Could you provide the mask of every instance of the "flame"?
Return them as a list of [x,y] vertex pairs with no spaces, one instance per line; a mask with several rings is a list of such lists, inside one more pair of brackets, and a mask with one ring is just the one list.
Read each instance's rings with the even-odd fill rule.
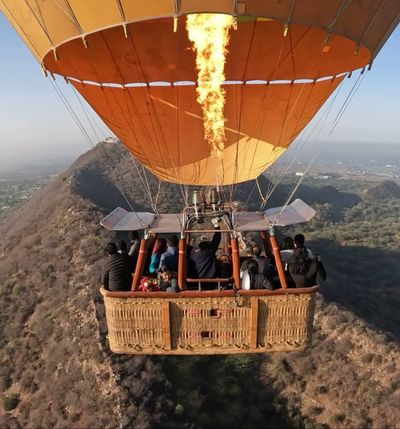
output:
[[197,93],[197,101],[201,105],[203,114],[204,132],[205,136],[211,147],[211,151],[212,155],[222,159],[223,156],[224,144],[226,140],[225,129],[224,107],[225,101],[225,91],[221,86],[225,79],[224,69],[229,39],[229,30],[236,25],[235,19],[232,15],[214,14],[191,14],[187,16],[186,26],[188,33],[189,40],[193,42],[194,49],[196,52],[196,68],[198,72]]

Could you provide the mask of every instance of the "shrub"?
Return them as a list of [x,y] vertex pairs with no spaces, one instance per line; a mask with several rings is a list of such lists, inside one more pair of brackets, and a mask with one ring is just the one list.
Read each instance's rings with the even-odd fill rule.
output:
[[374,354],[370,353],[368,353],[364,355],[361,358],[361,362],[365,364],[371,363],[372,362],[374,358]]
[[3,375],[5,376],[0,377],[0,389],[2,390],[6,390],[11,386],[12,382],[11,376],[9,374]]
[[16,408],[20,400],[19,394],[10,394],[12,395],[5,396],[3,400],[3,406],[5,411],[11,411]]
[[323,411],[325,409],[319,406],[314,407],[310,408],[310,409],[308,413],[311,416],[315,416],[320,415]]

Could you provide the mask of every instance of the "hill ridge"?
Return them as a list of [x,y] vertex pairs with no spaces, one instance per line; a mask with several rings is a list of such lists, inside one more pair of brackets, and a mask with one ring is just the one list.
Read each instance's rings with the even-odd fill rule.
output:
[[[117,145],[103,144],[82,155],[71,167],[0,223],[0,331],[0,389],[3,405],[0,427],[147,427],[209,427],[214,424],[235,426],[246,421],[249,425],[269,427],[342,427],[359,425],[392,426],[400,416],[393,404],[399,394],[400,380],[397,361],[398,347],[372,326],[334,302],[318,301],[314,348],[304,353],[235,357],[157,358],[121,356],[109,354],[103,304],[98,292],[99,271],[105,242],[117,236],[99,227],[100,219],[118,205],[127,204],[118,188],[123,188],[136,209],[149,209],[149,204],[141,190],[140,179],[133,173],[130,157]],[[311,203],[332,205],[338,212],[346,206],[358,211],[359,197],[334,190],[312,192],[312,188],[302,187],[302,193],[311,197]],[[159,207],[165,211],[177,211],[178,185],[165,185]],[[332,282],[322,290],[328,301],[340,300],[347,286],[339,284],[337,291]],[[353,395],[346,403],[340,403],[343,393],[343,374],[340,364],[351,376],[346,385]],[[325,242],[323,248],[327,259],[338,256],[344,249]],[[277,206],[286,197],[288,188],[281,187],[270,203]],[[252,185],[244,184],[237,188],[238,198],[247,199]],[[256,195],[250,202],[250,208],[260,206]],[[322,247],[322,242],[310,241],[313,250]],[[113,163],[104,160],[104,154],[111,151]],[[333,263],[328,262],[328,275],[333,272]],[[156,184],[149,174],[150,186],[155,189]],[[3,401],[14,408],[7,412]],[[18,396],[18,403],[12,403],[13,394]],[[343,305],[350,305],[352,300],[343,300]],[[366,404],[355,405],[361,398]]]

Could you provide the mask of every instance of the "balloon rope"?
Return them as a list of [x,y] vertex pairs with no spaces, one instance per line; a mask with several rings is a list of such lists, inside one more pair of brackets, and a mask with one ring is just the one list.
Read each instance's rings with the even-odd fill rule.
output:
[[343,116],[355,94],[358,90],[365,77],[365,74],[360,74],[357,79],[350,91],[346,99],[343,103],[332,124],[331,129],[329,133],[326,137],[318,146],[316,151],[307,166],[302,175],[299,179],[295,187],[293,188],[286,201],[275,220],[274,225],[278,221],[283,212],[298,189],[304,179],[309,172],[312,166],[315,162],[323,147],[329,139],[337,126],[338,123]]
[[[244,68],[243,73],[243,77],[242,79],[243,83],[241,86],[241,90],[238,121],[238,129],[237,133],[238,139],[238,143],[236,149],[234,172],[233,179],[235,184],[237,180],[238,171],[239,159],[239,145],[241,132],[242,122],[241,120],[243,104],[244,96],[245,91],[243,90],[245,86],[246,75],[249,63],[249,59],[253,46],[255,34],[256,30],[257,20],[254,20],[251,38],[249,49]],[[235,195],[236,191],[236,187],[234,186],[232,198],[233,199]]]
[[137,164],[136,160],[131,152],[129,152],[130,156],[130,157],[135,168],[138,176],[146,193],[146,194],[150,201],[150,204],[154,211],[156,211],[156,206],[153,201],[151,190],[149,186],[147,180],[147,184],[146,186],[146,181],[142,175]]
[[[76,90],[73,91],[73,92],[77,99],[80,105],[89,124],[97,140],[97,141],[101,141],[101,139],[97,133],[95,129],[84,105],[84,104],[81,99],[78,95]],[[74,86],[73,88],[75,89]]]
[[[91,127],[93,132],[97,139],[97,142],[101,140],[96,131],[88,114],[88,112],[82,100],[74,86],[72,86],[74,95],[75,95],[85,115],[88,122]],[[150,201],[150,204],[154,211],[155,211],[154,205],[151,193],[151,190],[149,186],[146,187],[146,184],[142,177],[134,159],[132,154],[129,152],[131,158],[134,162],[135,167],[136,167],[139,178],[140,179],[148,197]],[[116,166],[117,162],[115,162]],[[118,179],[121,180],[121,178]],[[147,175],[146,178],[147,180]]]
[[[77,90],[73,87],[76,97],[91,127],[93,132],[98,140],[99,141],[106,138],[107,137],[105,131],[100,126],[83,102],[81,97],[78,96]],[[95,125],[100,134],[102,134],[102,138],[101,139],[95,130],[93,124]]]
[[[261,125],[259,129],[257,145],[253,157],[253,162],[261,135],[266,120],[268,115],[262,115],[263,109],[268,99],[269,92],[268,91],[270,88],[270,81],[275,79],[279,66],[281,62],[285,40],[285,37],[282,37],[278,56],[276,60],[275,66],[273,71],[265,85],[264,89],[261,103],[259,111],[256,120],[255,125],[261,121]],[[276,148],[274,147],[273,151]]]
[[[268,186],[266,194],[265,193],[266,197],[262,199],[262,205],[265,206],[266,202],[270,196],[281,182],[286,173],[284,170],[283,172],[274,174],[272,171],[271,176],[268,181]],[[299,125],[304,112],[307,107],[313,91],[314,87],[313,86],[308,95],[301,113],[297,121],[296,126],[294,130],[295,135]],[[305,88],[306,84],[307,83],[303,83],[301,90],[298,95],[287,118],[288,118],[292,115],[293,111],[299,100]],[[293,72],[295,75],[295,60],[293,54],[293,43],[292,36],[289,30],[289,37],[291,48],[290,50],[292,55],[291,56],[293,68]],[[308,27],[303,34],[300,40],[311,30]],[[286,116],[285,121],[282,126],[281,137],[280,135],[279,143],[280,143],[283,130],[286,120]],[[318,58],[314,58],[313,69],[316,64]],[[283,36],[283,41],[285,38]],[[296,46],[299,42],[298,40]],[[260,132],[261,135],[261,129]]]
[[[274,175],[273,174],[269,180],[267,192],[265,193],[265,197],[262,198],[262,203],[260,208],[264,208],[268,200],[272,194],[280,184],[287,173],[292,166],[295,160],[297,155],[303,147],[305,143],[304,140],[301,145],[298,140],[291,148],[295,151],[291,161],[287,167]],[[302,116],[305,110],[308,105],[310,99],[313,92],[314,86],[313,86],[310,91],[304,104],[301,115],[300,114],[295,129],[295,133],[298,127]],[[303,84],[303,90],[305,84]]]
[[278,175],[277,179],[271,188],[267,193],[263,203],[260,208],[261,210],[265,208],[266,203],[272,194],[274,192],[294,163],[296,161],[299,154],[306,144],[310,141],[311,137],[318,128],[319,130],[317,135],[318,137],[325,123],[341,89],[343,85],[343,80],[340,85],[333,98],[317,121],[315,125],[311,129],[306,138],[299,139],[294,148],[294,153],[289,163]]
[[[67,109],[72,118],[82,133],[91,148],[94,149],[96,145],[95,145],[87,131],[77,115],[66,97],[58,86],[56,81],[51,79],[50,81],[53,87],[64,105]],[[116,187],[123,197],[132,211],[136,216],[141,226],[145,227],[144,223],[135,210],[124,192],[117,183],[115,185]],[[104,157],[104,161],[107,165],[108,158],[104,148],[102,145],[99,145],[100,151]]]

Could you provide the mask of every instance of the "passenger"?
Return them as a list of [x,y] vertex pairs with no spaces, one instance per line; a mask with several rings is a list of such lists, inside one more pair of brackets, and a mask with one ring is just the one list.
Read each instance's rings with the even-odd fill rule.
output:
[[193,271],[192,275],[196,278],[215,278],[217,273],[217,268],[216,257],[215,255],[221,240],[221,232],[219,231],[218,218],[214,218],[212,221],[214,228],[218,232],[215,232],[211,241],[208,240],[207,236],[203,235],[196,249],[192,247],[189,250],[189,258]]
[[125,241],[123,240],[119,240],[117,243],[117,247],[119,255],[120,254],[128,254],[127,247],[127,245]]
[[155,242],[151,256],[151,258],[149,268],[149,273],[150,275],[154,275],[156,274],[158,269],[159,269],[161,256],[167,249],[167,241],[163,238],[157,238],[156,242]]
[[258,270],[257,268],[257,273],[259,274],[263,274],[269,276],[271,272],[272,268],[269,259],[266,257],[261,255],[262,251],[260,245],[256,244],[252,246],[252,251],[250,259],[244,261],[241,267],[241,271],[248,269],[248,265],[251,261],[255,261],[257,264]]
[[283,240],[280,247],[280,253],[281,259],[284,265],[289,263],[289,261],[293,253],[294,246],[294,242],[292,238],[288,236],[283,239]]
[[[288,288],[295,288],[296,286],[288,271],[288,264],[293,254],[294,246],[294,242],[291,237],[287,236],[282,242],[280,248],[280,255],[283,266],[285,272],[286,282]],[[274,286],[277,288],[281,287],[280,281],[277,275],[274,282]]]
[[[305,248],[305,238],[303,234],[297,234],[294,238],[294,244],[295,248]],[[309,259],[313,259],[313,254],[311,250],[310,249],[306,249],[308,254]]]
[[161,254],[159,267],[165,266],[171,271],[178,272],[178,243],[179,241],[177,235],[170,235],[167,239],[167,250]]
[[170,270],[166,266],[162,266],[159,271],[159,275],[160,279],[159,286],[161,291],[171,292],[175,293],[178,291],[177,276],[176,272],[174,272]]
[[259,272],[260,267],[255,259],[250,259],[247,265],[247,271],[249,279],[250,289],[265,289],[272,290],[273,287],[270,281],[264,273]]
[[119,254],[115,243],[111,242],[107,244],[106,250],[109,255],[103,264],[102,275],[102,284],[106,290],[115,291],[130,291],[132,282],[132,268],[131,259],[127,253],[123,254]]
[[131,259],[133,266],[133,271],[135,271],[139,253],[140,244],[140,240],[139,235],[137,231],[130,231],[129,234],[130,244],[129,255]]
[[304,247],[298,247],[294,249],[292,257],[288,263],[289,272],[297,288],[310,287],[316,285],[318,281],[322,280],[322,281],[326,280],[326,272],[319,255],[317,255],[315,260],[309,258],[309,254]]
[[232,263],[230,257],[227,255],[221,255],[217,260],[217,277],[220,278],[230,278],[232,275]]

